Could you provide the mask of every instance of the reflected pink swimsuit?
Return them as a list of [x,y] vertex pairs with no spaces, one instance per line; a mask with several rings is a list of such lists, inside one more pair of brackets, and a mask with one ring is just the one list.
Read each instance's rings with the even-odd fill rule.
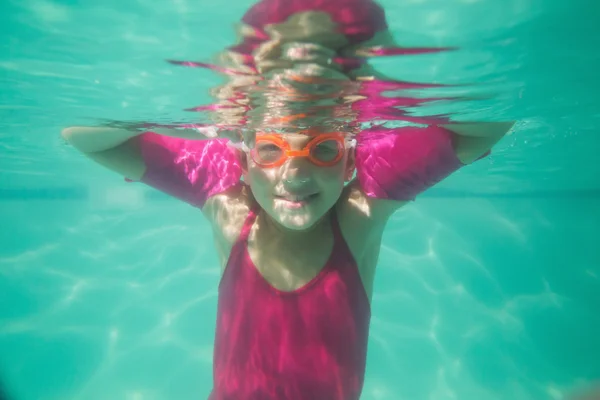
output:
[[[233,247],[219,288],[212,400],[351,400],[359,398],[363,386],[370,315],[370,308],[355,261],[340,231],[336,215],[332,212],[333,251],[322,271],[307,285],[293,292],[282,292],[272,287],[259,273],[248,256],[247,237],[258,212],[255,207],[248,216],[239,238]],[[356,153],[358,179],[363,192],[372,197],[408,201],[461,166],[453,151],[451,131],[435,126],[425,128],[371,129],[359,135]],[[200,208],[209,197],[243,183],[240,179],[241,169],[237,159],[224,140],[193,141],[166,137],[149,132],[140,136],[142,154],[147,167],[143,182]]]

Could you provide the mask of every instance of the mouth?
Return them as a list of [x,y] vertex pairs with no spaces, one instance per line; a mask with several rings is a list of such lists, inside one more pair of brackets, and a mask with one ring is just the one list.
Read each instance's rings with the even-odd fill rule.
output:
[[306,205],[316,199],[319,195],[317,192],[312,194],[302,195],[275,195],[275,199],[278,200],[286,206],[292,208],[300,208]]

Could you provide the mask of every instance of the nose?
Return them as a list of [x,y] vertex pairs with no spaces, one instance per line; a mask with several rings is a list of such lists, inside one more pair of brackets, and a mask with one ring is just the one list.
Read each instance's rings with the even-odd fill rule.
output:
[[295,189],[304,187],[312,182],[312,165],[305,157],[294,157],[287,160],[282,167],[281,177],[285,187],[289,189]]

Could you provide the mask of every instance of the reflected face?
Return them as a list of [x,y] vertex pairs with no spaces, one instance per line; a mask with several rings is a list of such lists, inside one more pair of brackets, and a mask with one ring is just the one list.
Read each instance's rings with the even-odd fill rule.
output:
[[274,221],[286,229],[295,230],[307,230],[318,221],[335,205],[343,190],[345,181],[351,178],[354,167],[352,149],[344,139],[343,134],[329,134],[311,135],[298,133],[281,135],[257,135],[254,147],[247,155],[247,166],[244,177],[251,189],[254,197],[259,204]]

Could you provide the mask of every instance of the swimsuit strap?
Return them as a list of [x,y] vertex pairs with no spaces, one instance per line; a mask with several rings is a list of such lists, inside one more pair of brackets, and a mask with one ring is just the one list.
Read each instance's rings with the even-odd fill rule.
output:
[[246,242],[249,236],[252,227],[255,221],[258,214],[258,205],[254,202],[250,207],[250,209],[243,226],[239,237],[238,242]]
[[334,243],[337,244],[344,241],[340,226],[339,227],[339,222],[337,214],[337,210],[335,206],[331,211],[331,222],[332,230],[334,237]]
[[353,264],[358,268],[358,266],[355,261],[350,248],[343,235],[341,228],[339,224],[338,211],[335,206],[331,211],[331,223],[332,231],[334,239],[334,247],[332,253],[331,260],[336,265],[340,266],[346,263],[341,260],[349,261]]

